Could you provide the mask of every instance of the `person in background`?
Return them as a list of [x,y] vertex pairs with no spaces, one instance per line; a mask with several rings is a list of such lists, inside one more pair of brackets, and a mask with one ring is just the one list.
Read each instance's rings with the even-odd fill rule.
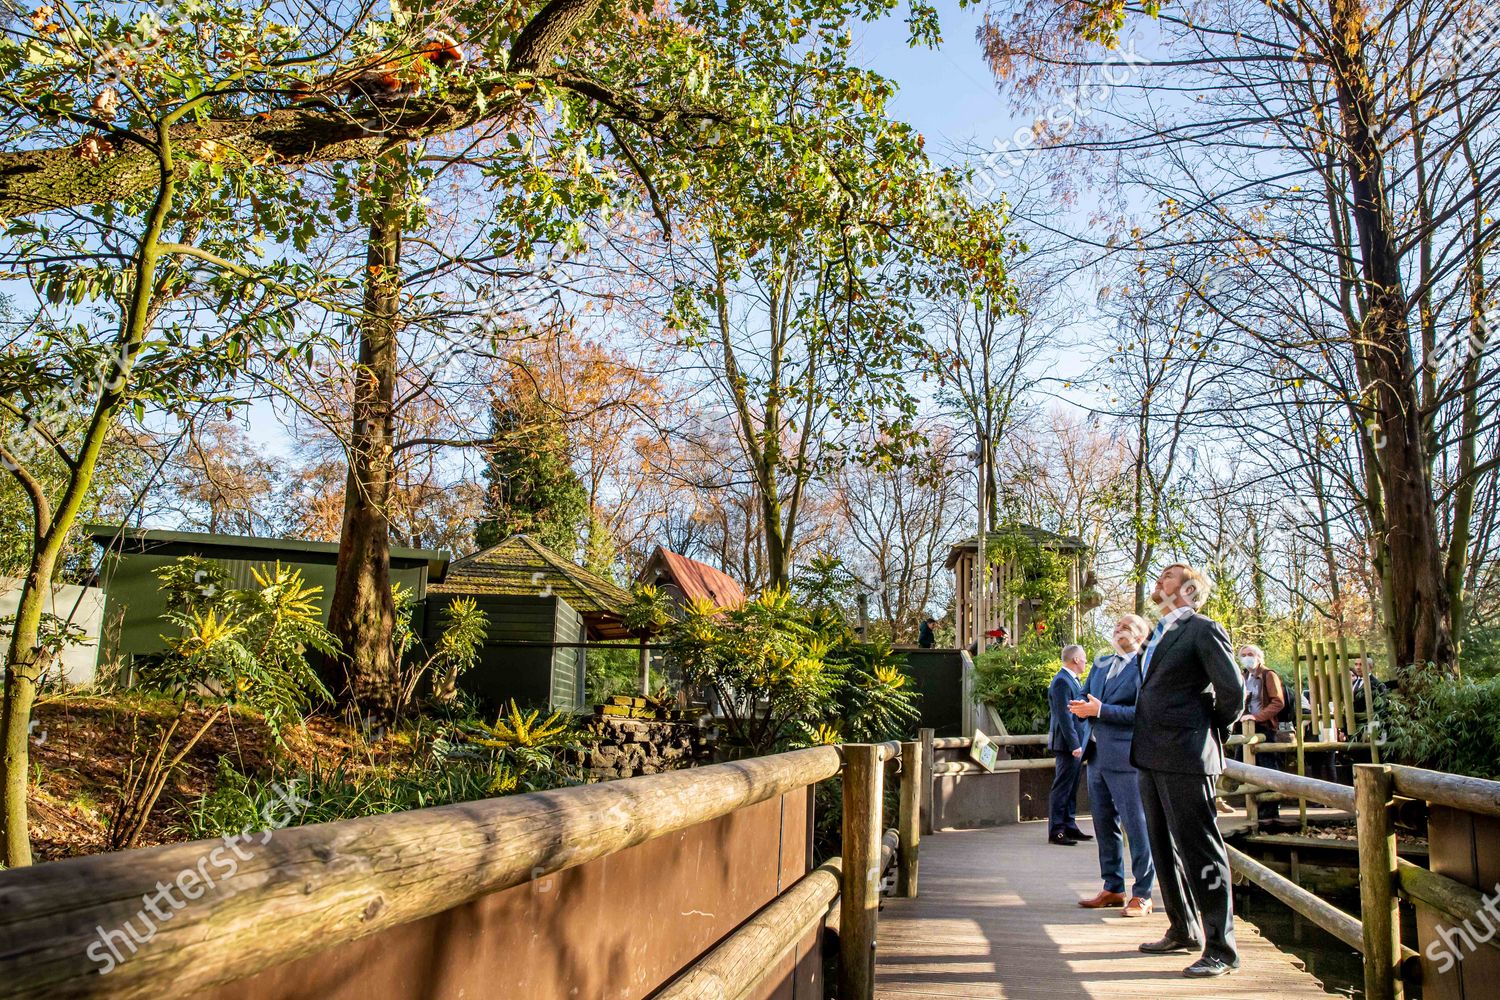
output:
[[1049,799],[1049,844],[1074,847],[1079,841],[1093,839],[1078,828],[1076,818],[1077,788],[1081,772],[1086,729],[1085,723],[1068,709],[1069,703],[1083,699],[1083,690],[1080,680],[1084,670],[1086,653],[1080,645],[1070,644],[1061,651],[1062,665],[1049,686],[1050,722],[1048,747],[1055,755],[1055,772]]
[[1374,674],[1373,666],[1368,657],[1358,656],[1350,663],[1350,671],[1353,696],[1353,708],[1357,714],[1364,715],[1368,710],[1366,705],[1372,705],[1374,713],[1379,713],[1386,699],[1388,687]]
[[[1266,743],[1279,742],[1279,716],[1286,704],[1286,691],[1283,681],[1277,673],[1266,666],[1264,649],[1256,645],[1246,644],[1238,648],[1237,657],[1244,672],[1246,703],[1240,722],[1251,721],[1254,725],[1254,732],[1264,737]],[[1258,803],[1258,815],[1261,823],[1274,824],[1280,820],[1280,804],[1276,801]],[[1282,770],[1282,755],[1278,753],[1256,754],[1255,765],[1275,770]]]
[[931,617],[927,617],[922,621],[919,631],[918,644],[919,648],[928,649],[935,647],[935,637],[934,626],[937,620]]
[[[1138,652],[1150,631],[1149,623],[1135,614],[1122,615],[1113,632],[1114,651],[1096,657],[1085,686],[1085,700],[1069,704],[1074,715],[1090,720],[1084,756],[1088,774],[1089,801],[1096,835],[1103,888],[1097,896],[1079,902],[1079,906],[1090,909],[1124,905],[1123,917],[1145,917],[1153,910],[1152,891],[1155,877],[1144,812],[1141,804],[1137,770],[1130,761],[1136,701],[1141,681]],[[1132,889],[1128,900],[1124,893],[1124,828],[1131,856]]]

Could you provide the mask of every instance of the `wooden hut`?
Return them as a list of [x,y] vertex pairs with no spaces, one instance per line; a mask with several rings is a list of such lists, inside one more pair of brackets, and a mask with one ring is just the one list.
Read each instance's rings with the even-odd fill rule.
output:
[[[1032,601],[1013,597],[1012,584],[1020,570],[1010,560],[991,566],[985,592],[987,646],[1003,642],[1011,646],[1037,625]],[[1065,621],[1046,623],[1050,634],[1061,643],[1073,642],[1082,630],[1083,602],[1079,600],[1088,585],[1088,547],[1082,540],[1027,525],[1009,529],[1019,531],[1027,541],[1056,552],[1064,558],[1068,568],[1068,587],[1074,600]],[[977,540],[971,537],[952,546],[946,560],[946,567],[955,573],[955,618],[957,646],[969,649],[975,642],[975,576],[977,569]],[[1004,632],[1004,639],[991,634],[1000,630]]]
[[454,600],[470,596],[488,616],[488,633],[477,664],[464,674],[461,684],[493,711],[513,699],[520,705],[543,706],[560,711],[582,711],[585,706],[586,642],[629,638],[619,618],[631,595],[618,585],[578,565],[526,535],[518,535],[452,562],[443,581],[428,587],[427,628],[429,643],[441,632],[444,608]]

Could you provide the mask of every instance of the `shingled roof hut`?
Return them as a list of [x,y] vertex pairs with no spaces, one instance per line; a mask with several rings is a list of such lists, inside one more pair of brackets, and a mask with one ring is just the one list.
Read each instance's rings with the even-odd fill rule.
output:
[[517,535],[452,562],[443,581],[428,588],[427,628],[429,640],[435,639],[443,627],[443,609],[454,600],[472,597],[489,618],[488,633],[477,664],[465,674],[461,684],[493,710],[513,699],[520,705],[546,706],[559,711],[582,711],[585,705],[586,642],[627,638],[630,634],[621,623],[621,615],[631,596],[624,588],[576,564],[526,535]]

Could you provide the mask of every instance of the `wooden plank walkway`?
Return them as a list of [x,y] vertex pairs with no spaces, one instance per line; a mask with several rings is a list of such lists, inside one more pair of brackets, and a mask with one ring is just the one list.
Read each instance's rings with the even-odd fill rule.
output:
[[1145,956],[1136,945],[1162,936],[1168,923],[1160,912],[1144,919],[1123,919],[1117,910],[1090,912],[1075,903],[1099,890],[1096,849],[1091,841],[1068,849],[1045,844],[1045,823],[1026,823],[983,830],[944,832],[921,839],[920,899],[886,899],[879,923],[876,997],[880,1000],[959,998],[990,1000],[1098,998],[1102,1000],[1254,997],[1258,1000],[1293,1000],[1330,995],[1294,956],[1282,952],[1245,921],[1236,919],[1235,929],[1242,960],[1241,971],[1215,980],[1189,980],[1180,974],[1198,955]]

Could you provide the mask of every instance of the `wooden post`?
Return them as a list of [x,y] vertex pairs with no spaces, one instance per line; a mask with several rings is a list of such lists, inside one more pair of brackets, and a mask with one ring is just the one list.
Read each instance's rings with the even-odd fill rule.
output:
[[902,744],[898,831],[900,839],[897,892],[902,898],[916,898],[918,894],[918,859],[920,836],[924,765],[923,746],[921,742],[909,741]]
[[1309,699],[1312,715],[1313,737],[1315,742],[1322,739],[1323,717],[1323,687],[1321,679],[1321,672],[1315,645],[1311,640],[1306,640],[1306,647],[1308,667]]
[[[1296,745],[1296,770],[1299,777],[1306,777],[1304,717],[1302,702],[1303,675],[1301,658],[1294,655],[1293,659],[1294,667],[1294,721]],[[1307,831],[1307,803],[1305,799],[1298,797],[1299,829],[1304,835]]]
[[1369,764],[1355,765],[1356,814],[1359,860],[1365,997],[1369,1000],[1399,1000],[1402,996],[1399,900],[1395,892],[1398,864],[1393,809],[1393,775],[1389,766]]
[[1367,643],[1362,639],[1358,650],[1365,667],[1365,688],[1366,722],[1370,745],[1371,762],[1377,764],[1381,763],[1381,753],[1379,745],[1380,727],[1376,721],[1374,692],[1372,686],[1376,679],[1373,660],[1369,653]]
[[[1253,740],[1256,734],[1256,726],[1253,721],[1247,719],[1241,723],[1242,734],[1247,741],[1242,747],[1243,751],[1244,761],[1247,766],[1255,766],[1256,756]],[[1255,798],[1256,792],[1253,790],[1246,793],[1244,799],[1248,830],[1251,834],[1259,832],[1258,805]]]
[[924,835],[932,835],[934,831],[933,800],[934,796],[933,777],[935,729],[923,728],[918,731],[921,746],[919,771],[921,787],[919,797],[920,819],[920,832]]
[[873,1000],[875,953],[881,868],[883,765],[884,747],[868,744],[847,744],[843,746],[844,757],[842,788],[842,878],[839,935],[840,945],[839,1000]]
[[640,640],[639,659],[639,677],[641,697],[650,697],[650,655],[644,635]]

